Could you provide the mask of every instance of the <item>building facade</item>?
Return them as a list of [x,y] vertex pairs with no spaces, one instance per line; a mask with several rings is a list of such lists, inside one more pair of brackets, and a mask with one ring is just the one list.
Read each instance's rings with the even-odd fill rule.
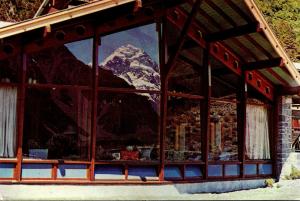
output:
[[189,1],[167,1],[103,0],[52,13],[0,29],[1,46],[0,57],[0,112],[0,183],[121,183],[150,183],[157,184],[259,179],[279,176],[285,153],[289,148],[284,139],[287,135],[283,129],[288,119],[284,118],[284,94],[282,89],[299,86],[299,74],[271,31],[255,4],[252,0],[236,1],[193,0]]

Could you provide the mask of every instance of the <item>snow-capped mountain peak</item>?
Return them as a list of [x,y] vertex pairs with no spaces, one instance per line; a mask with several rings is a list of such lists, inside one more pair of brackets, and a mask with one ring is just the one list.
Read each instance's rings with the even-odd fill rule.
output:
[[[118,48],[110,55],[100,64],[101,68],[112,71],[112,73],[125,81],[130,85],[134,86],[136,89],[147,90],[155,90],[160,91],[160,75],[159,68],[157,64],[145,51],[130,44],[126,44]],[[158,95],[147,95],[149,99],[154,103],[158,103]],[[145,95],[144,93],[140,95]]]
[[126,44],[118,48],[110,55],[100,64],[102,68],[112,71],[114,75],[115,75],[125,80],[128,84],[132,85],[137,89],[156,90],[160,90],[160,77],[158,65],[151,58],[145,51],[130,44]]

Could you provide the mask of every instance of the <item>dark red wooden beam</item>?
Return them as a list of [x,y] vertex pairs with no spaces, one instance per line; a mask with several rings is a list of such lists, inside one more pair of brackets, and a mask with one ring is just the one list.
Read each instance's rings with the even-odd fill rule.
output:
[[300,86],[296,87],[283,87],[278,90],[278,94],[281,95],[300,95]]
[[284,66],[284,62],[282,58],[277,58],[273,59],[270,59],[261,61],[253,62],[246,63],[242,65],[243,70],[249,71],[262,69],[276,67],[280,67]]
[[[169,73],[173,68],[175,65],[176,59],[177,59],[184,44],[185,40],[186,37],[192,24],[192,22],[194,18],[197,13],[198,9],[200,6],[202,2],[202,0],[197,0],[194,4],[191,12],[190,13],[187,17],[184,23],[179,37],[176,43],[174,51],[170,56],[170,57],[166,65],[167,79],[169,74]],[[177,14],[175,13],[176,14],[175,18],[177,18]]]
[[270,100],[273,100],[274,98],[274,87],[270,84],[268,80],[267,80],[261,75],[257,72],[255,71],[251,72],[247,71],[245,73],[245,78],[246,82],[257,90]]
[[[214,42],[210,44],[210,55],[222,63],[233,72],[240,76],[242,75],[242,70],[241,68],[242,64],[242,60],[235,54],[229,49],[220,42]],[[263,79],[264,87],[261,86],[259,87],[256,82],[247,79],[246,81],[261,93],[267,97],[267,98],[272,100],[274,96],[274,92],[272,83],[265,78],[260,73],[255,71],[256,72],[251,72],[252,76],[258,79],[260,84]],[[178,17],[174,18],[174,14],[172,17],[172,13],[168,13],[167,19],[172,23],[179,29],[182,28],[186,18],[187,18],[187,14],[179,8],[175,8],[172,12],[176,12],[177,16]],[[199,37],[198,30],[201,29],[198,24],[194,22],[188,32],[188,36],[196,42],[201,48],[206,48],[206,42],[203,37]]]
[[205,37],[205,39],[207,42],[211,42],[225,40],[229,38],[231,38],[241,36],[247,34],[253,33],[261,31],[261,30],[258,23],[251,23],[249,24],[248,24],[236,27],[226,30],[215,33],[210,34]]

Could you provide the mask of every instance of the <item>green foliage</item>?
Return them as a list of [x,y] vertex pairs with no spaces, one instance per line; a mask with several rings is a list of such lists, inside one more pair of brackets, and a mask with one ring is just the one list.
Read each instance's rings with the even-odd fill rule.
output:
[[3,21],[9,21],[14,22],[21,21],[32,18],[38,9],[41,4],[43,0],[1,0],[0,9],[0,20]]
[[291,172],[290,175],[286,175],[285,178],[287,180],[291,180],[300,179],[300,170],[299,170],[294,166],[292,164],[291,168]]
[[300,172],[297,168],[292,165],[290,177],[292,178],[290,179],[299,179],[300,177]]
[[292,59],[294,61],[300,62],[300,0],[254,0],[264,15],[266,19],[277,36],[280,41],[283,45],[286,51]]
[[271,178],[269,178],[265,180],[266,187],[273,187],[273,186],[275,182],[275,180]]

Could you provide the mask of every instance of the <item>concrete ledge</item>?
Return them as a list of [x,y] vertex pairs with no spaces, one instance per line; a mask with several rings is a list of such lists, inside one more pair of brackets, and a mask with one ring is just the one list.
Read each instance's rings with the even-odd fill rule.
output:
[[76,185],[0,185],[0,199],[9,200],[115,200],[113,199],[122,200],[128,199],[130,200],[153,199],[171,199],[175,200],[182,199],[186,199],[189,194],[215,192],[219,193],[232,191],[249,189],[263,187],[264,185],[264,179],[260,180],[251,180],[233,181],[211,182],[187,184],[157,185],[86,185],[82,186]]
[[256,188],[260,188],[265,186],[265,179],[262,179],[258,180],[249,180],[229,181],[208,182],[203,183],[183,184],[175,184],[177,190],[181,193],[221,193],[235,191],[240,190],[244,190]]

